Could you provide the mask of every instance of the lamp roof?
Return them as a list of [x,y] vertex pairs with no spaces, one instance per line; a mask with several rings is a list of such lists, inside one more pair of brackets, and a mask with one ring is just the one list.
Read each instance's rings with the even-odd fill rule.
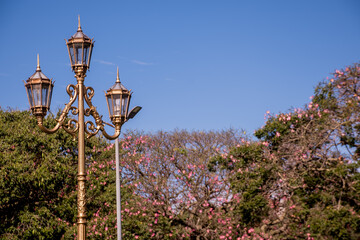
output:
[[120,82],[119,73],[119,68],[117,68],[117,78],[115,84],[107,91],[115,90],[130,91]]
[[68,40],[70,41],[72,39],[80,39],[91,40],[88,36],[84,34],[81,28],[80,21],[80,16],[78,16],[78,27],[77,32]]
[[37,54],[37,66],[36,71],[33,75],[29,77],[28,81],[31,80],[39,79],[44,80],[51,80],[45,76],[42,72],[40,67],[39,58],[39,54]]

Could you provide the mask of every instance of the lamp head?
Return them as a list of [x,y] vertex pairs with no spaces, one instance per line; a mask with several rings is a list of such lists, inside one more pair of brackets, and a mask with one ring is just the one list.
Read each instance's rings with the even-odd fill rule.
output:
[[119,71],[117,68],[117,78],[115,83],[105,94],[109,111],[111,121],[112,121],[114,125],[118,124],[122,124],[127,121],[128,117],[128,111],[131,97],[132,93],[131,90],[126,89],[124,85],[121,84],[119,76]]
[[78,16],[78,28],[76,33],[70,38],[66,42],[70,59],[71,66],[73,70],[74,71],[78,69],[81,69],[86,72],[86,70],[90,68],[90,63],[92,51],[94,43],[94,41],[84,34],[81,28],[80,21],[80,16]]
[[52,94],[53,84],[52,80],[46,77],[42,72],[40,68],[39,55],[37,55],[37,65],[36,72],[26,80],[25,85],[26,90],[30,106],[32,113],[36,116],[44,117],[50,108]]

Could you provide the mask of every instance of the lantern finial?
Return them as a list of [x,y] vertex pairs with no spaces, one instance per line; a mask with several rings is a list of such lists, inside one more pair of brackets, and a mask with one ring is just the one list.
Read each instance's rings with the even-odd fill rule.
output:
[[80,21],[80,15],[78,15],[78,27],[77,31],[82,31]]
[[41,71],[40,67],[39,58],[39,54],[37,54],[37,66],[36,70],[37,72]]
[[119,72],[119,68],[117,66],[117,75],[116,82],[120,83]]

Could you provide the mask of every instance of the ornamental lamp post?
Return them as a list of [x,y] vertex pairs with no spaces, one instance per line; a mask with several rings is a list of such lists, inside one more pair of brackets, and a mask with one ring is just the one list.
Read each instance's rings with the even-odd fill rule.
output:
[[139,105],[135,107],[129,112],[128,113],[129,105],[132,93],[131,90],[126,89],[124,85],[120,82],[119,73],[119,69],[117,69],[117,78],[115,83],[105,94],[105,96],[107,100],[108,109],[110,114],[110,118],[113,123],[118,122],[123,123],[132,118],[142,109]]
[[[121,84],[119,76],[119,69],[117,69],[117,78],[115,83],[105,94],[109,111],[111,122],[125,122],[129,119],[133,118],[142,108],[138,106],[134,108],[128,114],[129,105],[132,93],[131,90],[128,90]],[[115,140],[115,149],[116,171],[116,192],[117,214],[117,239],[120,240],[122,239],[121,234],[121,193],[120,189],[121,187],[120,183],[121,179],[120,173],[119,148],[119,140],[117,137]]]
[[[114,125],[104,122],[91,101],[94,95],[94,91],[92,87],[86,87],[84,83],[86,72],[89,68],[94,41],[85,35],[82,31],[79,16],[78,28],[76,33],[66,42],[70,59],[71,66],[77,81],[77,85],[69,84],[66,89],[70,99],[65,106],[57,120],[57,124],[51,130],[43,126],[43,119],[50,107],[53,85],[52,80],[46,77],[41,71],[38,56],[36,72],[25,82],[25,86],[31,110],[34,116],[36,116],[38,125],[41,130],[49,134],[54,133],[61,128],[74,137],[78,139],[78,172],[77,177],[78,183],[77,206],[78,214],[77,216],[78,240],[86,240],[86,205],[85,184],[86,180],[85,159],[85,137],[89,138],[101,132],[107,139],[112,140],[117,139],[120,134],[122,125],[129,119],[134,117],[141,107],[136,107],[128,114],[128,110],[130,102],[131,92],[121,85],[120,81],[116,83],[108,92],[106,96],[107,97],[111,120]],[[115,127],[115,134],[109,135],[105,129],[105,124]],[[78,115],[77,119],[70,118],[66,121],[69,111],[73,116]],[[92,115],[94,122],[89,120],[85,122],[85,117],[90,117]],[[76,99],[78,103],[77,107],[73,105]],[[119,92],[118,85],[121,87]]]
[[131,90],[126,89],[121,83],[120,81],[119,74],[119,69],[117,69],[117,78],[115,83],[105,94],[105,96],[107,100],[108,109],[110,114],[110,118],[112,122],[125,122],[127,118],[128,114],[129,104],[131,97],[132,93]]

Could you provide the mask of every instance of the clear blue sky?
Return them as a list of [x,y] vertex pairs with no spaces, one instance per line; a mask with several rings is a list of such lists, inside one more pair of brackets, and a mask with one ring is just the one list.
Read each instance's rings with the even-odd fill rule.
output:
[[71,71],[65,41],[77,30],[77,15],[80,14],[82,27],[85,34],[95,39],[91,68],[84,83],[96,89],[93,102],[106,121],[109,121],[104,92],[116,81],[116,67],[119,66],[121,80],[126,87],[133,90],[132,106],[139,105],[143,108],[136,118],[125,124],[124,129],[137,129],[147,131],[182,129],[197,130],[225,129],[230,127],[246,129],[250,133],[264,124],[264,115],[267,110],[276,113],[304,105],[312,94],[315,85],[335,70],[360,61],[360,1],[350,0],[253,1],[247,0],[189,1],[185,0],[73,1],[64,0],[58,1],[11,1],[1,0],[0,5],[0,81],[2,85],[0,92],[0,107],[24,110],[29,108],[23,81],[32,75],[36,68],[36,54],[40,53],[40,63],[43,73],[56,81],[51,109],[56,110],[70,100],[65,91],[67,84],[76,82]]

